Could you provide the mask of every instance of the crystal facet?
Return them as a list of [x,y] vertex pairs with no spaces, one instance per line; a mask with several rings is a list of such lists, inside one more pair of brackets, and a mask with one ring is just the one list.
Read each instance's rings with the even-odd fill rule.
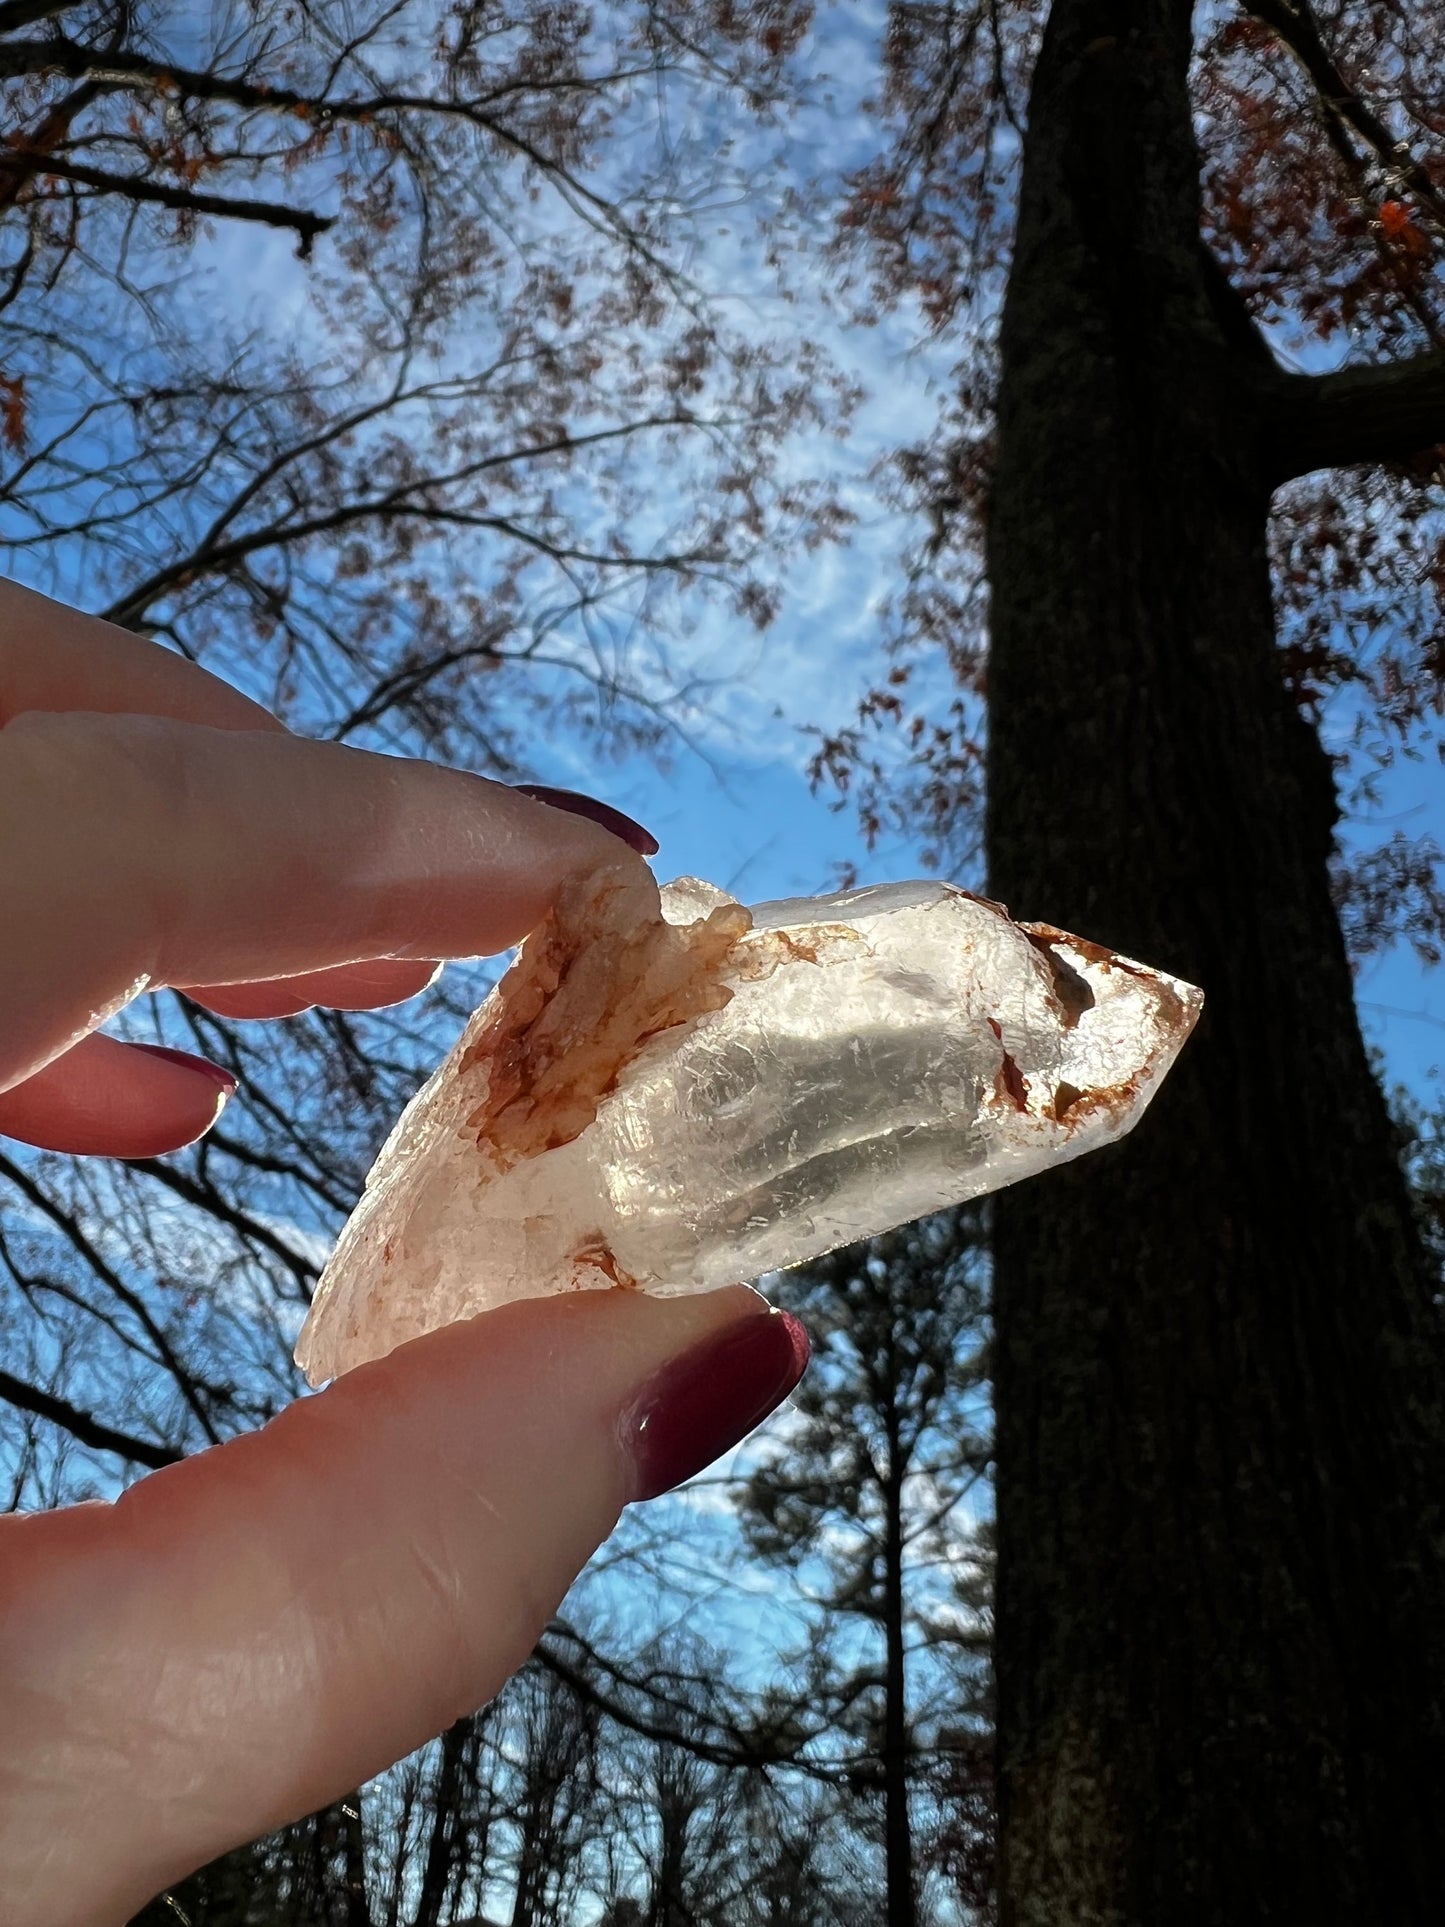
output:
[[714,886],[684,878],[660,893],[641,864],[576,879],[395,1126],[325,1272],[296,1354],[314,1384],[427,1331],[514,1299],[621,1284],[668,1296],[746,1280],[1023,1178],[1122,1136],[1138,1119],[1198,1018],[1200,991],[1045,925],[1015,923],[1002,906],[940,882],[910,882],[744,908]]

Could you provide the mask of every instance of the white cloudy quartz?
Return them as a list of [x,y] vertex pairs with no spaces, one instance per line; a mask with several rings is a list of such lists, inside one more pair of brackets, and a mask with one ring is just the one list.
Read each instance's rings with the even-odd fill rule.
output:
[[713,886],[686,878],[658,892],[644,865],[631,863],[573,883],[398,1122],[325,1271],[296,1356],[315,1384],[432,1329],[514,1299],[621,1284],[668,1296],[746,1280],[1013,1182],[1123,1136],[1137,1121],[1191,1030],[1203,1001],[1197,989],[1044,925],[1015,923],[1001,906],[939,882],[910,882],[744,908]]

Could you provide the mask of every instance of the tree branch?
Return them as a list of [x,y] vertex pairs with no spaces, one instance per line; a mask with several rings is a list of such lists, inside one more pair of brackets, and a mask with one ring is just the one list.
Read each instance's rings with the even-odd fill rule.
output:
[[227,1224],[242,1237],[269,1250],[290,1272],[309,1300],[318,1275],[318,1267],[268,1227],[225,1197],[217,1188],[158,1158],[134,1158],[127,1161],[128,1167],[157,1181],[219,1222]]
[[0,174],[22,179],[48,175],[136,202],[160,205],[180,211],[246,221],[294,231],[298,238],[298,250],[304,259],[309,254],[315,238],[333,225],[333,218],[272,202],[243,197],[233,198],[176,186],[142,176],[115,173],[43,153],[27,157],[12,155],[4,161]]
[[[1445,228],[1445,201],[1428,172],[1396,143],[1389,129],[1348,82],[1326,44],[1308,0],[1249,0],[1248,11],[1271,29],[1300,62],[1315,89],[1321,106],[1323,129],[1355,191],[1363,197],[1371,192],[1366,168],[1351,139],[1361,142],[1379,165],[1403,182],[1441,228]],[[1438,319],[1413,279],[1396,243],[1374,225],[1371,231],[1372,247],[1395,283],[1399,296],[1435,346],[1445,348],[1445,340]]]
[[1287,375],[1276,385],[1273,479],[1276,484],[1319,469],[1404,459],[1445,440],[1445,351],[1393,364],[1351,367],[1321,375]]
[[1378,162],[1399,178],[1422,206],[1429,209],[1441,226],[1445,228],[1445,196],[1426,168],[1396,141],[1394,134],[1348,81],[1325,43],[1321,28],[1308,0],[1247,0],[1246,11],[1269,27],[1294,54],[1310,78],[1322,103],[1370,149]]
[[[794,1745],[770,1746],[751,1734],[722,1740],[708,1738],[695,1729],[695,1709],[683,1709],[692,1718],[675,1722],[654,1717],[610,1693],[582,1667],[564,1657],[554,1638],[546,1638],[534,1649],[533,1660],[567,1686],[579,1700],[624,1729],[661,1743],[673,1745],[710,1764],[752,1770],[787,1765],[821,1780],[836,1779],[840,1772],[803,1757],[801,1740]],[[595,1659],[597,1653],[566,1629],[569,1637]]]
[[548,154],[523,132],[489,110],[511,87],[475,98],[419,95],[383,89],[370,96],[317,97],[291,88],[162,63],[131,49],[98,52],[70,39],[58,38],[0,46],[0,75],[39,71],[73,75],[94,73],[125,84],[133,80],[174,91],[180,98],[220,102],[269,114],[300,112],[317,127],[341,120],[364,126],[381,117],[410,115],[459,119],[480,129],[549,177],[578,213],[610,232],[671,282],[674,278],[638,229],[629,224],[615,203],[590,187],[560,157]]
[[211,1443],[219,1443],[221,1435],[201,1394],[200,1384],[183,1363],[140,1294],[125,1285],[75,1219],[64,1210],[20,1167],[0,1152],[0,1174],[9,1180],[33,1208],[42,1213],[122,1304],[131,1312],[154,1346],[153,1358],[169,1371],[182,1396]]
[[452,477],[401,482],[381,496],[366,500],[344,502],[324,511],[268,525],[166,565],[105,611],[106,619],[130,627],[143,619],[156,599],[183,577],[217,576],[258,551],[289,547],[371,520],[400,523],[408,522],[493,531],[557,562],[589,565],[615,573],[637,571],[652,574],[696,568],[719,561],[714,551],[700,549],[644,555],[627,551],[614,553],[558,541],[507,516],[445,507],[411,499],[423,488],[448,485]]
[[[130,627],[143,618],[157,597],[183,576],[217,572],[258,548],[294,543],[317,531],[311,523],[295,525],[278,534],[274,525],[261,541],[255,532],[223,544],[221,535],[268,484],[305,457],[343,439],[357,428],[405,404],[440,394],[452,384],[430,383],[398,389],[325,423],[315,434],[278,452],[243,484],[190,551],[168,563],[99,612],[108,622]],[[719,425],[682,410],[643,417],[592,432],[556,435],[546,441],[490,453],[450,471],[405,481],[371,504],[352,503],[338,510],[328,529],[390,513],[421,513],[404,507],[406,497],[427,490],[453,489],[494,469],[571,453],[654,428],[693,426],[706,429]],[[617,565],[648,565],[626,555],[602,556],[567,551],[568,559]],[[562,555],[509,521],[494,526],[545,553]],[[663,566],[693,565],[706,557],[689,555],[663,559]]]
[[88,1447],[113,1453],[128,1461],[156,1469],[179,1461],[184,1455],[174,1448],[143,1440],[111,1428],[64,1400],[27,1383],[0,1368],[0,1397],[15,1407],[43,1417],[67,1432]]
[[[355,1202],[354,1196],[330,1180],[326,1173],[315,1168],[305,1171],[298,1162],[258,1150],[244,1141],[214,1129],[207,1133],[205,1142],[212,1151],[223,1154],[248,1168],[292,1180],[313,1192],[343,1218]],[[217,1027],[224,1035],[224,1027],[218,1023]]]
[[79,4],[79,0],[5,0],[5,4],[0,4],[0,34],[12,32],[68,10]]

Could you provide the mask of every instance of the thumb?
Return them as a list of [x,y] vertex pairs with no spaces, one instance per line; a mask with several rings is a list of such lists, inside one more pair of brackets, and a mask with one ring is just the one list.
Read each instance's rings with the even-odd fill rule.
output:
[[160,1889],[223,1850],[326,1804],[486,1701],[525,1658],[577,1572],[628,1503],[676,1484],[736,1442],[794,1387],[808,1358],[802,1327],[740,1287],[666,1302],[614,1291],[517,1304],[421,1338],[293,1406],[264,1429],[144,1478],[116,1503],[0,1522],[5,1572],[0,1690],[9,1726],[0,1785],[0,1882],[14,1927],[91,1927],[124,1919]]

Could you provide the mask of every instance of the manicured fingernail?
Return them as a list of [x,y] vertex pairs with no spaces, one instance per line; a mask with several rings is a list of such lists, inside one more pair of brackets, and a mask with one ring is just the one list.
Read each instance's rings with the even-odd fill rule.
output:
[[518,792],[534,800],[588,819],[613,833],[645,857],[656,854],[659,848],[658,840],[641,825],[610,805],[578,792],[536,784],[519,784],[513,786]]
[[622,1417],[622,1436],[635,1465],[635,1500],[654,1498],[687,1480],[745,1437],[797,1386],[809,1361],[809,1341],[803,1326],[787,1313],[774,1310],[748,1316],[670,1361],[647,1381]]
[[208,1078],[228,1097],[237,1089],[238,1081],[232,1073],[202,1057],[174,1048],[137,1043],[133,1048],[172,1062]]

